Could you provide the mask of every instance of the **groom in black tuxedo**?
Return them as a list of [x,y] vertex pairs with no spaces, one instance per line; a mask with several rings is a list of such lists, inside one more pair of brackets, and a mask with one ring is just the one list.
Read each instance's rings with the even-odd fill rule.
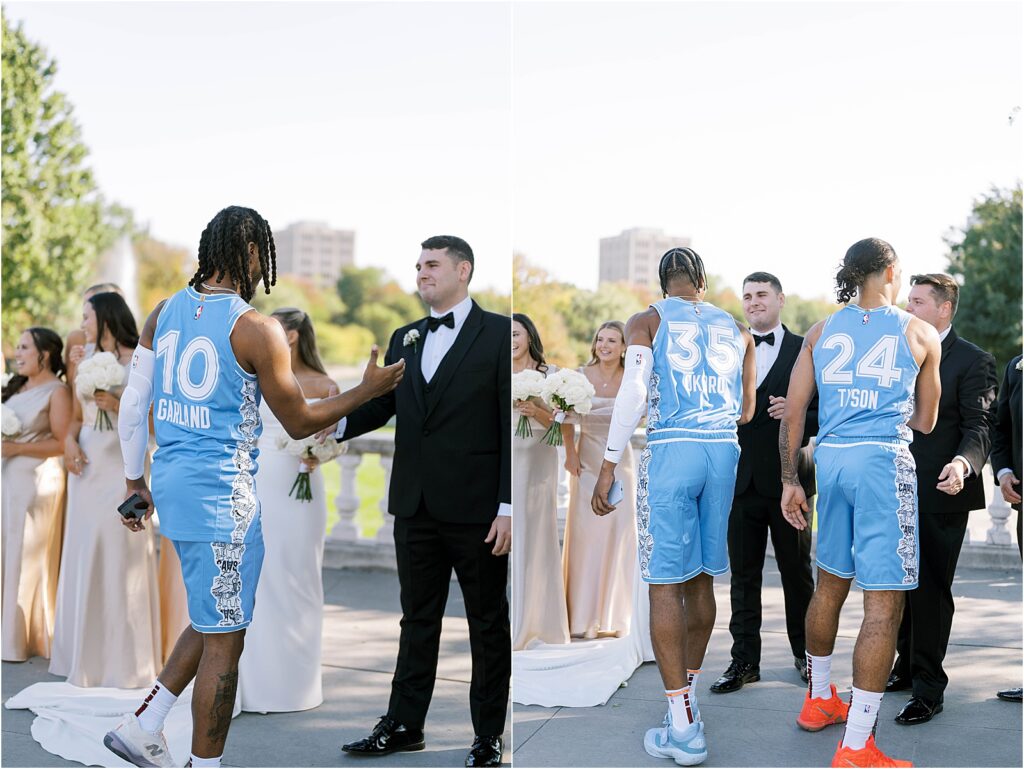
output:
[[379,428],[396,415],[395,452],[388,504],[395,519],[394,531],[402,611],[400,644],[388,710],[367,738],[342,746],[352,754],[379,755],[425,747],[423,728],[435,681],[442,621],[453,568],[463,593],[469,627],[472,658],[470,705],[476,737],[465,766],[498,766],[501,762],[511,669],[511,644],[506,586],[511,534],[511,352],[511,318],[482,310],[467,294],[474,267],[473,251],[465,241],[453,236],[436,236],[424,241],[416,268],[418,293],[431,310],[431,316],[396,330],[391,338],[385,358],[389,363],[405,358],[408,374],[393,392],[364,404],[339,425],[337,434],[343,441]]

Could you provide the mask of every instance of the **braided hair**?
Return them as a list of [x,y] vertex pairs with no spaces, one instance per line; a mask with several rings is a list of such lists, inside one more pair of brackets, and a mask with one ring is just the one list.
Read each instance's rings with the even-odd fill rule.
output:
[[226,274],[239,283],[239,295],[248,302],[255,293],[248,267],[249,258],[248,243],[254,243],[257,247],[265,291],[269,295],[271,286],[276,284],[276,249],[270,225],[254,209],[237,206],[230,206],[221,210],[209,223],[201,235],[198,257],[199,266],[189,285],[197,289],[202,282],[212,277],[220,281]]
[[867,278],[883,270],[898,260],[892,245],[878,238],[867,238],[854,243],[846,253],[835,278],[838,303],[843,304],[849,303],[853,297],[864,284]]
[[659,276],[661,288],[663,295],[668,296],[668,283],[677,278],[685,278],[698,290],[706,288],[707,284],[705,268],[701,257],[694,251],[688,247],[672,248],[663,255],[659,264]]

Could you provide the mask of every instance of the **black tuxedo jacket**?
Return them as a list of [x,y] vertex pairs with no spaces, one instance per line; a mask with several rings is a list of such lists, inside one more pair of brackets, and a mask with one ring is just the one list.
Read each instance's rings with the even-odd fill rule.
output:
[[998,399],[995,423],[993,427],[991,455],[994,476],[1002,468],[1011,468],[1018,479],[1022,479],[1022,372],[1016,369],[1022,358],[1019,354],[1007,365]]
[[[984,490],[980,474],[991,447],[990,429],[997,384],[994,357],[961,337],[951,328],[941,347],[940,376],[941,392],[937,422],[930,434],[914,431],[911,449],[917,468],[919,510],[923,513],[960,513],[985,507]],[[935,489],[941,469],[957,455],[965,457],[972,466],[970,477],[965,479],[964,488],[954,497]]]
[[[387,365],[404,358],[407,368],[399,386],[387,395],[369,401],[348,416],[343,441],[376,429],[396,415],[395,453],[388,500],[388,511],[399,517],[412,517],[423,501],[432,518],[454,523],[490,523],[497,514],[499,503],[511,502],[511,325],[509,317],[482,310],[474,300],[470,313],[429,384],[421,374],[421,357],[428,331],[426,318],[394,331],[384,360]],[[415,328],[420,334],[416,344],[404,345],[405,334]]]
[[[777,359],[756,392],[755,414],[751,421],[738,427],[738,435],[741,451],[737,473],[736,494],[743,493],[752,485],[760,495],[779,499],[782,495],[781,464],[779,449],[779,434],[781,421],[768,415],[769,396],[786,396],[788,389],[790,376],[802,346],[803,337],[792,333],[783,326],[784,331]],[[808,498],[816,492],[811,452],[805,448],[798,453],[798,473]],[[808,407],[802,445],[806,447],[809,438],[818,432],[818,402],[816,394]]]

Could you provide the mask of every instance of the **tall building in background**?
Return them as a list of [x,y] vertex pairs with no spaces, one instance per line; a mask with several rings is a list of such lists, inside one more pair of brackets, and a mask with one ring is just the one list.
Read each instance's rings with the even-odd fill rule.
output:
[[624,282],[641,287],[659,290],[658,266],[662,255],[672,247],[690,246],[690,238],[666,235],[662,230],[653,228],[631,228],[616,236],[601,238],[600,243],[599,266],[599,284],[614,282]]
[[283,229],[274,231],[277,259],[278,274],[300,277],[309,280],[320,288],[329,289],[334,287],[344,267],[354,265],[354,231],[333,229],[323,222],[296,222]]

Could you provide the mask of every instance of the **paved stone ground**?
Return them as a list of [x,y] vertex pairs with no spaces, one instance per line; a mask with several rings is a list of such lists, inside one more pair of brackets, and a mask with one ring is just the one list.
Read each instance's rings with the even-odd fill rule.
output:
[[[362,769],[383,769],[387,767],[461,767],[474,737],[468,703],[470,664],[468,633],[461,594],[453,583],[444,622],[438,677],[425,729],[427,748],[423,752],[397,754],[379,759],[356,759],[340,752],[340,745],[365,735],[386,709],[397,648],[400,613],[397,578],[393,572],[324,569],[325,604],[324,643],[323,647],[324,704],[307,712],[263,715],[244,713],[234,720],[227,744],[224,766],[358,767]],[[44,751],[30,736],[31,711],[2,709],[2,766],[7,767],[45,767],[80,766]],[[2,696],[4,700],[34,682],[61,680],[46,673],[47,661],[37,658],[25,663],[2,663]],[[505,743],[510,746],[510,733],[506,730]]]
[[[1022,767],[1022,708],[996,699],[996,690],[1022,684],[1022,610],[1021,571],[960,570],[954,585],[957,607],[945,666],[950,679],[943,712],[927,724],[905,728],[892,721],[910,694],[888,694],[883,700],[878,730],[879,746],[892,756],[913,761],[918,767]],[[786,637],[782,590],[773,559],[766,562],[761,680],[731,694],[713,695],[707,689],[728,665],[730,645],[728,575],[715,579],[718,616],[698,687],[698,701],[705,723],[710,755],[704,766],[775,767],[828,766],[843,730],[834,726],[815,734],[805,733],[794,724],[805,690],[795,669]],[[515,767],[615,767],[674,766],[669,761],[648,756],[641,747],[645,730],[660,723],[666,709],[662,685],[655,664],[647,663],[603,706],[591,708],[548,708],[514,705]],[[863,614],[861,591],[853,590],[848,600],[840,624],[832,670],[841,692],[848,693],[852,682],[852,649]]]

